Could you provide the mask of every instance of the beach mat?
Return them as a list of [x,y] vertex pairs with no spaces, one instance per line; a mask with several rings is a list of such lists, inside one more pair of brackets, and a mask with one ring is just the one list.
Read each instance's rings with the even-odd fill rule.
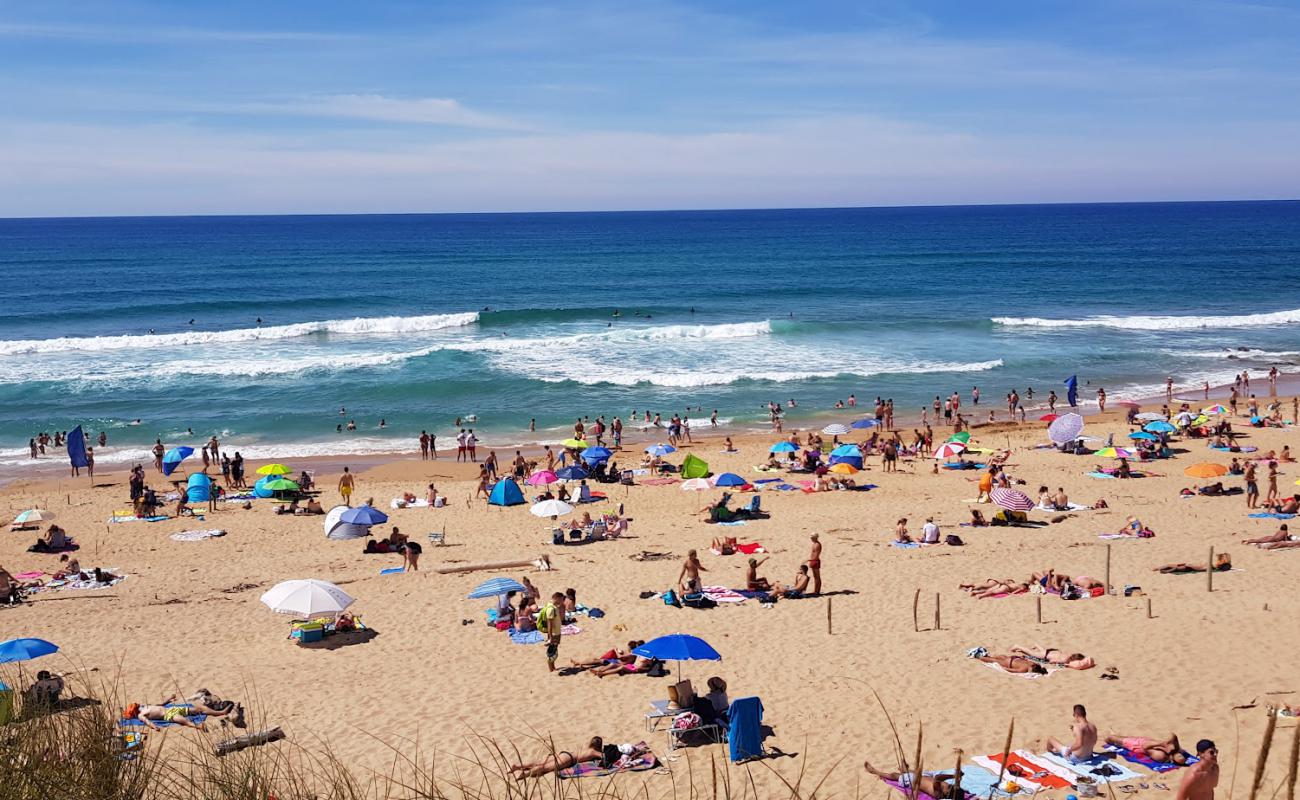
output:
[[[640,756],[625,763],[620,763],[607,768],[591,762],[583,763],[558,771],[559,778],[570,779],[606,776],[626,772],[644,771],[656,768],[660,764],[654,753],[647,751]],[[637,746],[643,748],[648,746],[646,742],[640,742]]]
[[710,599],[718,603],[739,603],[744,602],[745,596],[724,586],[704,586],[701,591]]
[[[1008,770],[1015,769],[1022,773],[1021,775],[1005,774],[1021,784],[1044,789],[1059,789],[1072,787],[1072,782],[1060,777],[1034,761],[1026,751],[1014,751],[1007,754],[1006,763]],[[976,756],[972,758],[975,763],[995,774],[1002,768],[1003,754],[999,752],[985,756]]]
[[1014,673],[1006,671],[999,664],[988,662],[977,662],[1001,674],[1016,678],[1035,679],[1046,677],[1055,671],[1049,669],[1047,673]]
[[[133,719],[119,719],[118,724],[122,727],[147,727],[144,722],[137,718]],[[153,720],[153,724],[160,728],[175,727],[181,727],[178,723],[166,722],[159,720]],[[208,717],[205,715],[188,716],[188,719],[196,724],[202,723]],[[166,708],[184,707],[188,704],[167,704]]]
[[1247,515],[1251,518],[1262,519],[1270,519],[1287,520],[1295,518],[1297,514],[1284,514],[1273,512],[1267,512],[1265,513],[1256,513]]
[[188,542],[200,541],[211,538],[221,537],[226,535],[226,531],[219,529],[211,529],[207,530],[190,530],[171,534],[170,538],[175,541]]
[[[109,520],[110,523],[121,523],[141,521],[150,522],[154,522],[163,521],[171,518],[164,515],[158,515],[147,517],[138,517],[134,515],[114,515]],[[201,521],[204,517],[195,517]]]
[[389,568],[381,569],[379,573],[381,575],[385,575],[400,574],[405,572],[405,567],[391,567]]
[[1081,776],[1088,776],[1100,782],[1117,782],[1136,779],[1142,776],[1120,763],[1112,754],[1106,753],[1094,754],[1093,758],[1079,764],[1073,764],[1057,754],[1043,753],[1035,756],[1035,760],[1043,762],[1051,771],[1068,780],[1075,781]]
[[[1144,767],[1158,773],[1163,773],[1179,769],[1180,765],[1172,763],[1152,761],[1146,754],[1110,745],[1105,748],[1107,752],[1116,753],[1127,761]],[[1183,754],[1186,758],[1186,766],[1190,766],[1199,762],[1199,759],[1184,750]]]

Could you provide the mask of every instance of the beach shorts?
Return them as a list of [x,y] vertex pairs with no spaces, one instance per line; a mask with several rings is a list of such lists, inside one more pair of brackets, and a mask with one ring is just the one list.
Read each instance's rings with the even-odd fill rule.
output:
[[1257,483],[1253,481],[1247,481],[1246,484],[1246,490],[1247,494],[1252,494],[1257,495],[1259,492]]
[[1064,759],[1071,764],[1077,765],[1087,763],[1088,759],[1081,759],[1075,755],[1071,748],[1068,746],[1063,746],[1059,752],[1059,755]]
[[188,716],[189,707],[183,706],[169,708],[164,712],[162,722],[171,723],[178,717],[184,717]]
[[546,653],[548,662],[554,663],[558,658],[559,641],[547,642]]

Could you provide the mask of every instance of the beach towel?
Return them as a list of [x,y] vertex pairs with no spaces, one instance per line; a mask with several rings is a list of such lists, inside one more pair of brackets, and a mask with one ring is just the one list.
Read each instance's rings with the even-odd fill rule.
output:
[[[1002,797],[1010,797],[1033,794],[1038,786],[1023,779],[1012,776],[1004,776],[1003,785],[1009,780],[1014,780],[1021,788],[1015,793],[1010,793],[998,785],[995,763],[993,772],[980,765],[965,762],[962,766],[961,789],[969,795],[976,797],[987,797],[991,794]],[[925,771],[927,775],[941,774],[951,776],[952,770],[943,771]]]
[[890,545],[900,549],[917,549],[921,547],[921,544],[916,542],[900,542],[896,540],[890,542]]
[[730,760],[736,762],[763,756],[765,752],[762,743],[762,730],[763,704],[757,696],[734,699],[727,710],[730,723],[728,736]]
[[1035,506],[1036,510],[1052,513],[1059,513],[1081,511],[1092,510],[1091,507],[1074,503],[1070,503],[1066,509],[1058,509],[1051,506],[1041,505]]
[[14,575],[14,578],[21,581],[32,580],[42,577],[45,573],[41,571],[31,571]]
[[747,520],[731,520],[729,521],[720,521],[716,524],[727,526],[738,526],[747,524]]
[[[122,727],[147,727],[143,721],[137,718],[132,719],[119,719],[118,724]],[[151,720],[156,727],[163,728],[174,726],[180,726],[176,723],[170,722],[165,722],[161,720]],[[206,719],[206,715],[194,715],[187,718],[196,724],[202,723]],[[167,704],[165,708],[188,707],[188,704]]]
[[[1166,762],[1155,762],[1143,753],[1138,752],[1123,748],[1107,745],[1105,751],[1115,753],[1128,761],[1145,767],[1157,773],[1165,773],[1180,768],[1180,765]],[[1182,751],[1186,759],[1186,766],[1190,766],[1199,762],[1197,758],[1186,751]]]
[[642,485],[657,486],[670,485],[679,482],[677,478],[664,477],[660,478],[654,478],[642,481]]
[[[513,643],[523,645],[538,644],[546,641],[546,636],[539,631],[535,631],[521,632],[510,628],[509,637]],[[573,636],[581,633],[581,628],[572,624],[566,624],[561,629],[562,636]]]
[[739,603],[744,602],[745,596],[740,593],[723,586],[705,586],[701,588],[706,597],[718,603]]
[[1210,449],[1222,452],[1235,452],[1248,453],[1255,452],[1259,449],[1254,446],[1243,446],[1235,450],[1228,446],[1217,446],[1211,445]]
[[[1012,751],[1006,758],[1007,771],[1005,775],[1012,778],[1022,785],[1047,789],[1070,788],[1074,784],[1049,771],[1042,765],[1035,763],[1026,751]],[[996,775],[1001,768],[1003,754],[999,752],[985,756],[975,756],[972,760],[977,764],[991,771]],[[1018,775],[1012,774],[1013,771],[1022,773]]]
[[1273,512],[1266,512],[1264,513],[1256,513],[1247,515],[1251,518],[1255,518],[1259,519],[1264,518],[1270,519],[1287,520],[1295,518],[1297,514],[1284,514]]
[[981,469],[987,468],[987,464],[966,462],[964,463],[952,463],[943,465],[943,469],[958,470]]
[[783,482],[768,486],[768,489],[780,491],[795,491],[799,488],[788,483]]
[[1099,782],[1118,782],[1139,778],[1140,775],[1122,764],[1112,754],[1106,753],[1094,754],[1093,758],[1079,764],[1073,764],[1057,754],[1044,753],[1035,756],[1035,760],[1040,762],[1057,775],[1073,782],[1080,776],[1088,776]]
[[750,555],[757,553],[762,553],[766,552],[762,545],[758,543],[740,543],[735,546],[736,550],[743,554]]
[[[226,494],[221,499],[226,502],[227,502],[261,499],[258,496],[251,492],[244,492],[239,494]],[[175,500],[177,498],[174,497],[171,499]]]
[[654,753],[648,750],[648,744],[643,741],[633,746],[641,753],[635,756],[625,756],[608,769],[595,762],[586,762],[559,771],[559,777],[565,779],[606,776],[623,772],[643,771],[655,768],[659,763]]
[[[108,588],[126,579],[127,575],[118,573],[115,568],[109,568],[101,571],[115,575],[114,580],[102,583],[90,579],[84,580],[51,580],[41,586],[30,589],[32,593],[51,591],[84,590]],[[83,573],[93,573],[93,568],[83,569]]]
[[1049,670],[1046,674],[1038,673],[1017,673],[1007,672],[998,664],[990,662],[977,662],[1001,674],[1019,678],[1032,679],[1036,679],[1044,677],[1051,674],[1054,670]]
[[379,575],[388,575],[404,573],[405,571],[405,567],[391,567],[389,568],[385,568],[380,570]]
[[1089,477],[1100,479],[1116,479],[1114,475],[1109,474],[1102,472],[1093,472],[1084,473]]
[[418,499],[409,502],[405,501],[400,498],[393,498],[390,502],[390,509],[422,507],[429,507],[428,499]]
[[784,480],[780,478],[771,478],[769,479],[759,479],[752,482],[755,485],[762,485],[774,483],[779,483]]
[[211,529],[207,530],[190,530],[171,534],[170,538],[175,541],[190,542],[219,537],[227,535],[225,531],[221,529]]
[[[147,517],[138,517],[132,514],[116,514],[109,519],[109,523],[122,523],[139,521],[152,522],[167,520],[169,517],[165,515],[159,515]],[[202,520],[203,516],[196,516],[197,519]]]

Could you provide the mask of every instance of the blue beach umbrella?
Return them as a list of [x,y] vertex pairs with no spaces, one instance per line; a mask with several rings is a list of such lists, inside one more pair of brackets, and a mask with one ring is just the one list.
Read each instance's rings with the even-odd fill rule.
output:
[[388,516],[380,511],[368,505],[364,504],[343,512],[339,518],[341,522],[368,526],[382,523],[388,521]]
[[745,485],[749,482],[742,477],[730,472],[719,475],[713,482],[716,487],[732,487]]
[[589,473],[579,466],[573,465],[557,470],[554,474],[559,478],[565,480],[580,480],[588,477]]
[[1176,431],[1176,427],[1165,421],[1156,421],[1150,423],[1144,427],[1144,430],[1153,433],[1171,433]]
[[191,455],[194,451],[193,447],[183,446],[179,446],[168,451],[164,456],[162,464],[162,470],[165,475],[170,475],[183,460]]
[[1149,441],[1156,440],[1158,437],[1151,433],[1144,431],[1129,433],[1128,438],[1135,440],[1147,440]]
[[854,429],[866,429],[874,427],[880,424],[877,420],[870,418],[863,418],[865,419],[858,420],[850,424],[850,427]]
[[645,449],[645,452],[656,457],[662,457],[671,453],[676,452],[676,448],[666,444],[660,444],[656,444]]
[[18,638],[0,643],[0,663],[7,663],[24,661],[55,653],[59,650],[58,646],[45,640],[33,638]]
[[862,453],[856,445],[850,444],[846,444],[836,447],[831,451],[830,456],[835,457],[853,457],[858,458],[862,457]]
[[593,446],[585,449],[580,454],[583,459],[589,461],[602,461],[607,459],[613,454],[610,450],[602,446]]
[[705,641],[697,637],[678,633],[658,637],[633,650],[633,654],[641,657],[675,661],[696,660],[721,660],[720,654]]
[[788,441],[782,441],[775,444],[771,447],[769,452],[773,453],[794,452],[798,450],[798,446]]
[[512,591],[521,592],[527,589],[515,579],[496,577],[488,580],[476,588],[468,595],[468,599],[478,599],[505,595]]

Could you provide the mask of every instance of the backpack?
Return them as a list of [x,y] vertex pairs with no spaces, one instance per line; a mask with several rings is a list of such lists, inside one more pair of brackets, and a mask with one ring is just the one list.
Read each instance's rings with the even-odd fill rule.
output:
[[954,534],[948,534],[945,539],[946,544],[950,546],[964,546],[964,541],[960,537]]
[[664,663],[662,660],[654,659],[646,671],[646,675],[650,677],[665,677],[668,673]]
[[663,593],[662,598],[665,605],[680,607],[682,606],[678,599],[675,590],[670,589]]

